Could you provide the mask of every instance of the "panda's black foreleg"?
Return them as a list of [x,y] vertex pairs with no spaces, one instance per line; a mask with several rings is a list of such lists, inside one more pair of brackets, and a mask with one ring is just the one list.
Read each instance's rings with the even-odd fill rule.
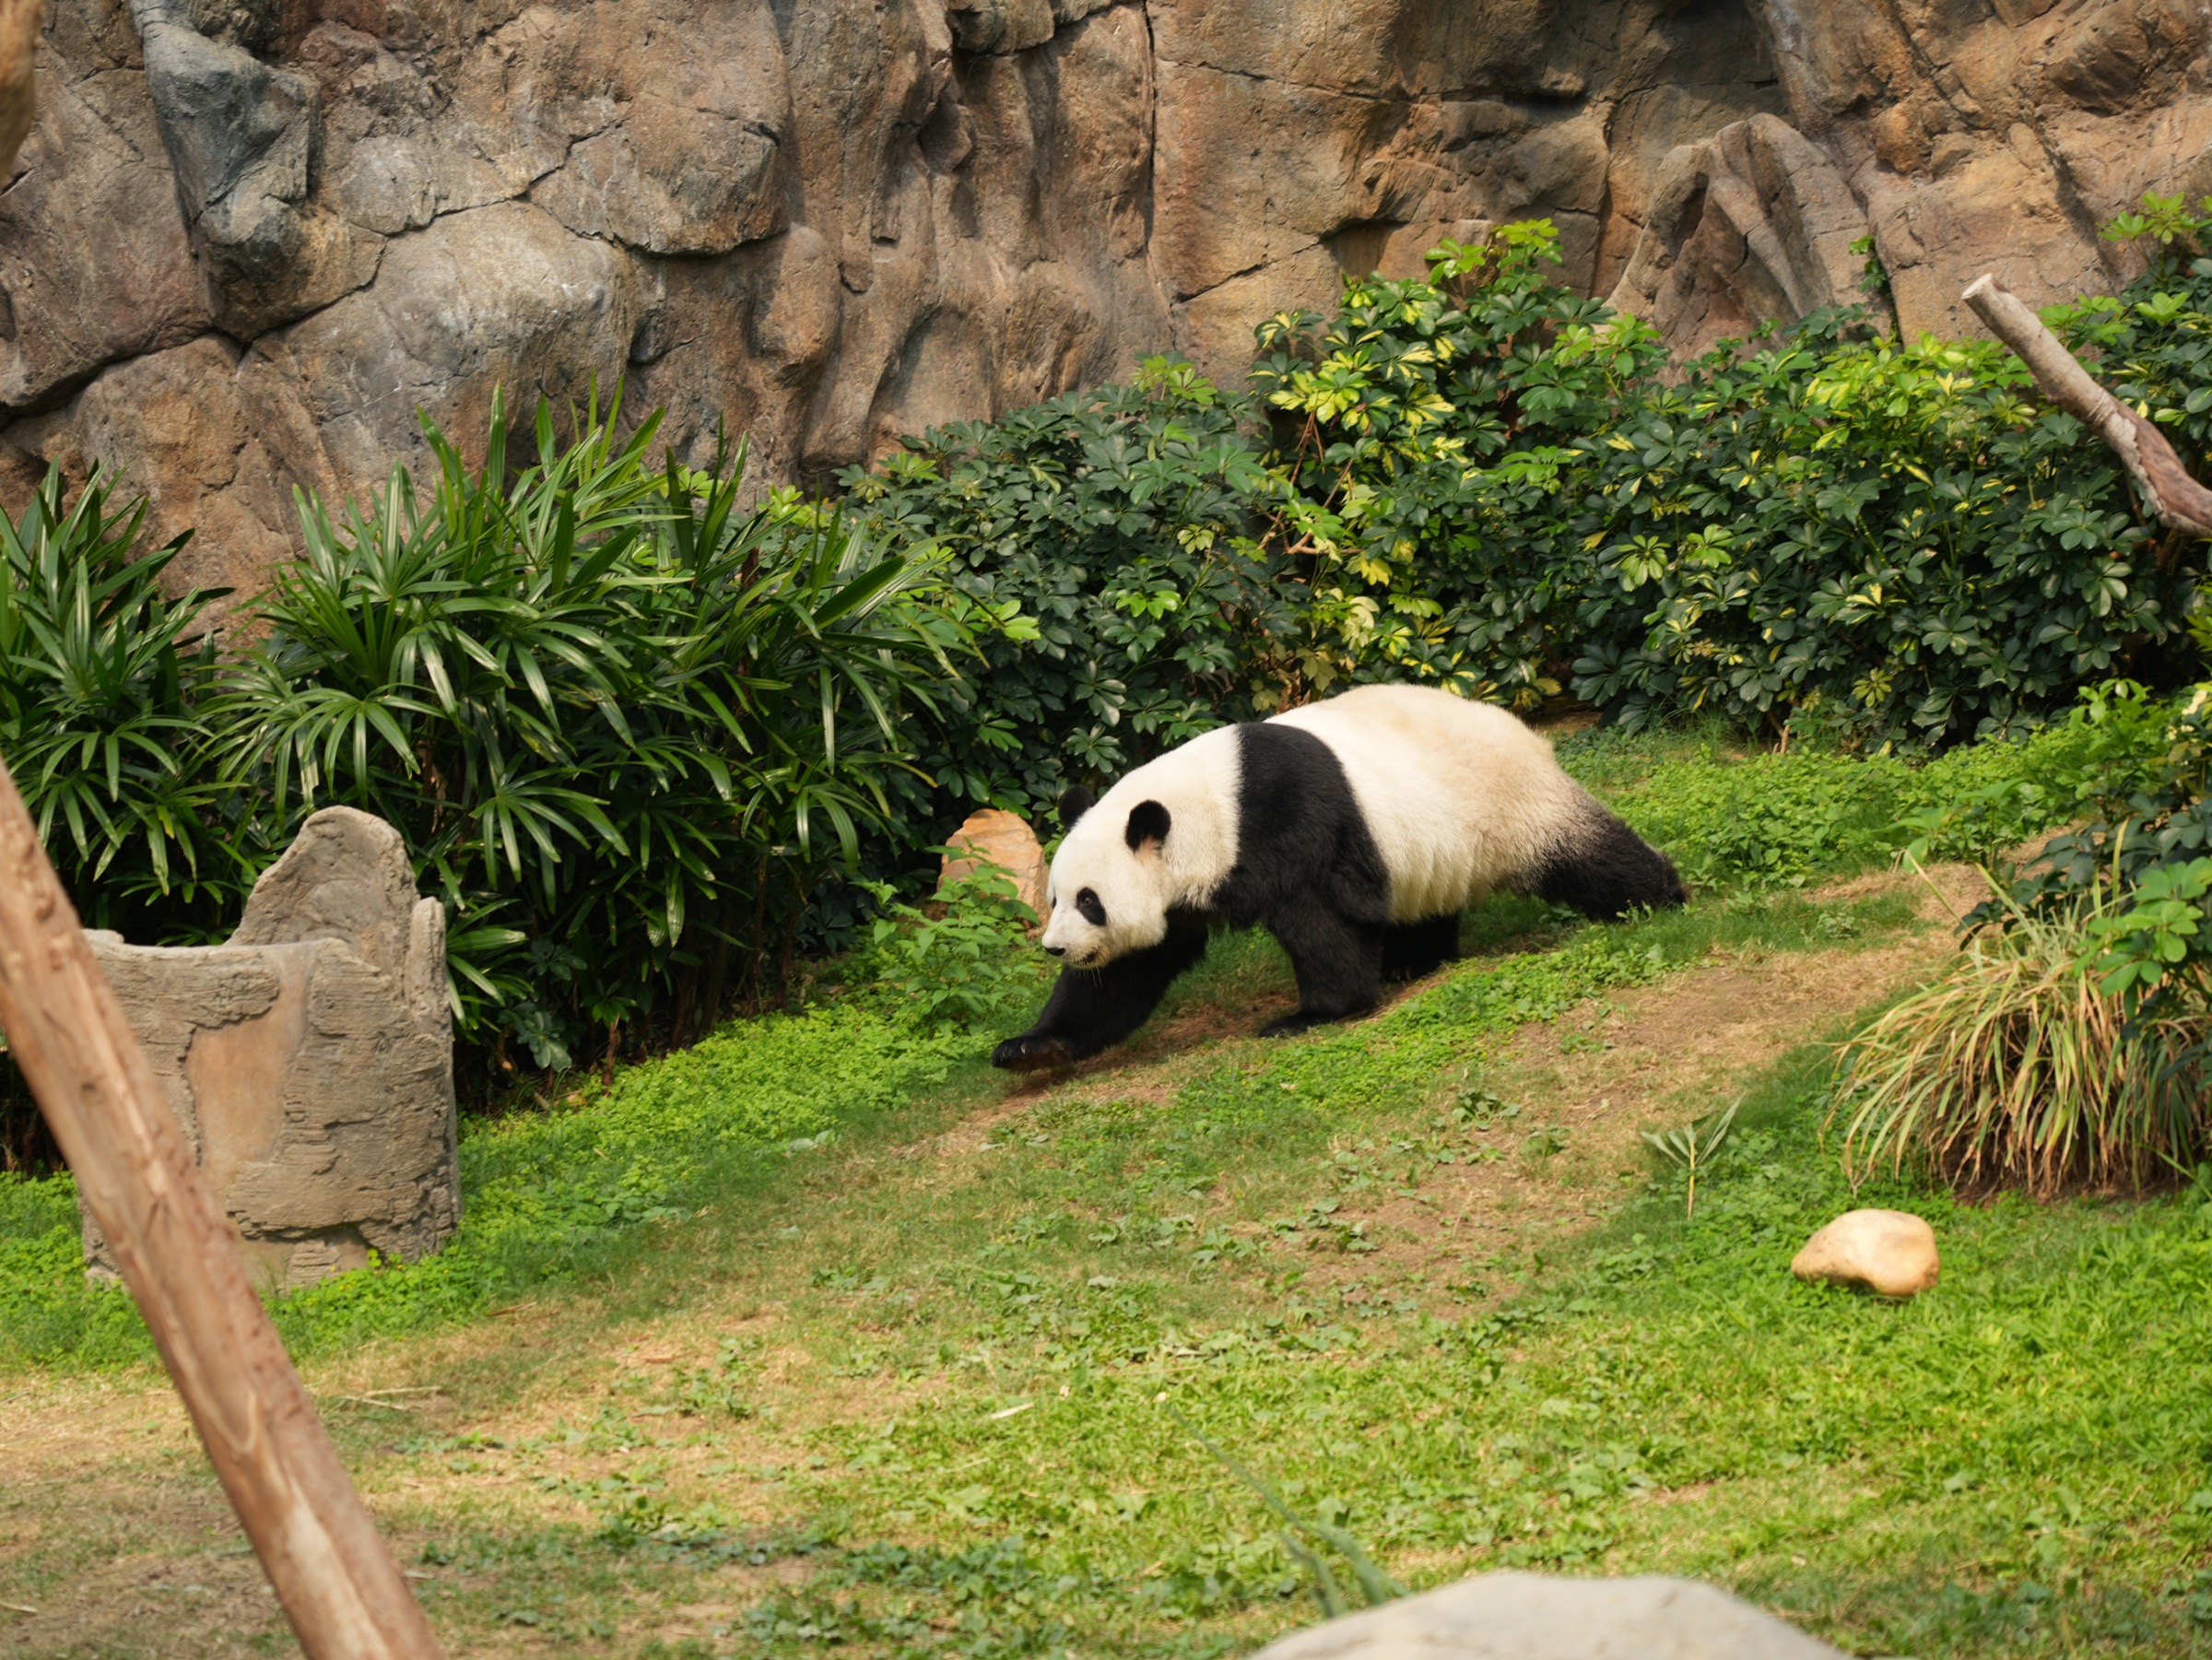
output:
[[1422,978],[1457,958],[1462,917],[1457,912],[1432,916],[1412,924],[1389,925],[1384,931],[1382,977],[1391,983]]
[[1301,998],[1297,1011],[1263,1028],[1262,1036],[1290,1036],[1318,1025],[1352,1018],[1374,1007],[1381,996],[1386,930],[1382,924],[1354,922],[1322,905],[1285,909],[1268,922],[1268,928],[1290,958]]
[[1028,1031],[997,1044],[991,1064],[1005,1070],[1028,1071],[1067,1064],[1088,1057],[1129,1037],[1148,1018],[1173,981],[1205,957],[1207,944],[1206,918],[1194,912],[1170,912],[1168,935],[1159,945],[1132,953],[1097,970],[1064,969],[1038,1020]]

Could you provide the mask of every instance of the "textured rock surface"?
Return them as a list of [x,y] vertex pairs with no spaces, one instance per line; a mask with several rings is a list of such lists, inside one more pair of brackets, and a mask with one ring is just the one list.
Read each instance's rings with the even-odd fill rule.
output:
[[[418,895],[399,835],[379,818],[336,806],[312,816],[292,846],[256,883],[240,926],[221,948],[134,948],[109,932],[88,936],[198,1160],[260,1275],[279,1289],[308,1283],[335,1270],[364,1266],[371,1250],[412,1261],[438,1248],[453,1233],[460,1214],[442,906]],[[86,1219],[87,1259],[96,1273],[108,1269],[104,1244]]]
[[1332,1621],[1279,1641],[1260,1652],[1255,1660],[1840,1660],[1840,1652],[1712,1587],[1676,1579],[1578,1580],[1507,1572],[1486,1574]]
[[947,847],[967,852],[971,856],[947,855],[941,862],[939,886],[974,872],[984,861],[1000,866],[1012,877],[1020,900],[1041,923],[1045,915],[1048,866],[1040,842],[1029,824],[1019,816],[1005,810],[985,808],[971,814],[947,841]]
[[1894,1210],[1867,1208],[1846,1212],[1813,1234],[1791,1263],[1797,1278],[1861,1286],[1886,1296],[1910,1297],[1932,1288],[1938,1280],[1939,1258],[1934,1230],[1923,1218]]
[[1282,308],[1329,306],[1345,268],[1411,273],[1435,239],[1534,214],[1561,226],[1571,280],[1652,315],[1685,347],[1856,293],[1855,238],[1875,237],[1907,329],[1967,327],[1955,298],[1969,275],[1994,262],[2030,301],[2118,283],[2136,256],[2096,237],[2095,224],[2148,190],[2212,192],[2212,22],[2194,0],[51,0],[37,124],[0,192],[0,499],[16,500],[50,459],[78,472],[107,456],[154,492],[156,529],[202,528],[174,581],[247,583],[291,546],[290,488],[358,491],[394,459],[420,462],[416,408],[467,430],[500,382],[524,400],[629,374],[634,406],[669,405],[669,435],[697,457],[720,420],[752,433],[763,477],[817,479],[926,422],[986,414],[1130,370],[1135,355],[1173,345],[1230,377],[1246,364],[1253,323]]

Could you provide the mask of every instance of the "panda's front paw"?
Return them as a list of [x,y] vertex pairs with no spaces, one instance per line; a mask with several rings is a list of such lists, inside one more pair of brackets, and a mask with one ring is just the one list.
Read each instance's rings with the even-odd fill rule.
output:
[[1287,1038],[1300,1035],[1323,1023],[1321,1019],[1300,1011],[1281,1018],[1263,1027],[1258,1035],[1263,1038]]
[[1038,1038],[1025,1035],[1006,1040],[997,1045],[990,1058],[995,1068],[1019,1072],[1034,1071],[1066,1065],[1074,1058],[1065,1040],[1054,1037]]

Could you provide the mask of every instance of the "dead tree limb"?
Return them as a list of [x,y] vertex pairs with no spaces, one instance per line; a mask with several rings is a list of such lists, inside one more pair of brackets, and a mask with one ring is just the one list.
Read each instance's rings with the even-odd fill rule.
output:
[[352,1485],[249,1279],[231,1233],[190,1154],[173,1113],[88,946],[12,780],[0,764],[0,1025],[159,1348],[218,1475],[311,1660],[436,1660],[437,1642]]
[[0,182],[6,182],[18,147],[30,129],[35,116],[33,66],[42,22],[41,0],[0,0]]
[[2141,487],[2162,523],[2192,536],[2212,536],[2212,493],[2191,477],[2159,428],[2101,386],[2031,310],[1991,273],[1976,278],[1961,296],[1992,333],[2020,358],[2047,398],[2086,423],[2118,456]]

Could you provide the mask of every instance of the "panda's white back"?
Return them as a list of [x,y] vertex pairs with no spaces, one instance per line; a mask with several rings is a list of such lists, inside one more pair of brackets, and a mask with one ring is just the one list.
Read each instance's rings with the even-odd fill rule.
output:
[[1501,882],[1535,869],[1578,815],[1584,795],[1559,768],[1548,741],[1507,711],[1430,688],[1371,684],[1272,718],[1312,733],[1330,748],[1343,768],[1390,876],[1393,920],[1409,922],[1458,910]]

